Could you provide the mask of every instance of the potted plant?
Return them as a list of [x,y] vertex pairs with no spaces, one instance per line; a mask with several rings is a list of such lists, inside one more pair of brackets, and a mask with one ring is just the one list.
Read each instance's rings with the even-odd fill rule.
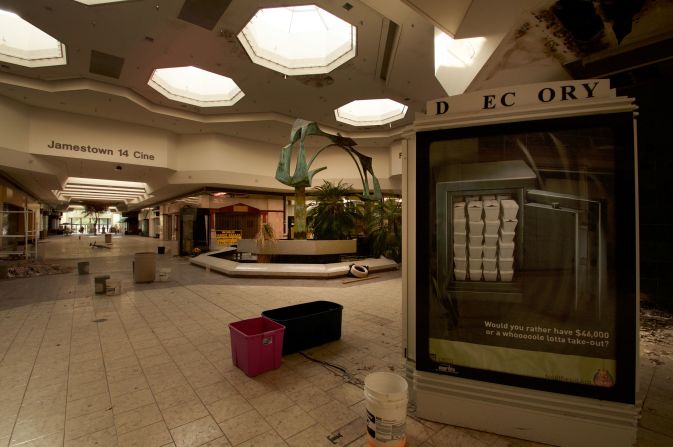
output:
[[[275,232],[272,226],[268,223],[262,223],[258,232],[255,237],[257,247],[259,251],[263,251],[267,246],[275,241]],[[271,254],[257,253],[257,262],[263,263],[267,263],[271,262]]]
[[356,194],[350,185],[340,181],[336,184],[326,181],[320,186],[316,187],[314,196],[316,201],[315,205],[311,206],[308,211],[308,226],[316,239],[329,240],[339,240],[350,239],[356,232],[358,223],[361,217],[361,213],[357,204],[352,199]]
[[399,263],[402,258],[402,225],[401,202],[393,198],[389,198],[375,204],[372,208],[369,217],[368,231],[369,235],[371,254],[374,258],[382,255]]

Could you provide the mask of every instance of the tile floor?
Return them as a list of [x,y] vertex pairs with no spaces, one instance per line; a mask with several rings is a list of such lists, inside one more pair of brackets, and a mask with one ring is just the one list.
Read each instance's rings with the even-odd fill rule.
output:
[[[48,261],[75,266],[78,259],[90,261],[90,275],[66,274],[0,281],[0,446],[47,446],[365,446],[361,381],[371,371],[384,370],[404,374],[400,332],[401,280],[399,272],[380,273],[376,279],[344,285],[341,280],[295,280],[235,279],[206,271],[170,254],[158,257],[158,268],[171,268],[168,281],[134,285],[131,262],[134,252],[156,250],[159,240],[128,236],[114,237],[111,250],[89,246],[96,237],[52,237],[38,245],[40,256]],[[228,322],[259,316],[262,310],[321,299],[343,304],[342,340],[306,351],[313,358],[341,366],[348,374],[296,354],[284,357],[282,367],[250,379],[231,362]],[[670,331],[653,338],[644,341],[643,378],[644,409],[639,436],[639,446],[673,446],[673,366]],[[533,446],[538,444],[421,420],[409,415],[407,430],[409,447],[468,446],[478,447]],[[122,281],[122,294],[117,296],[94,295],[93,276],[104,273]],[[169,244],[170,253],[176,253],[174,244]]]

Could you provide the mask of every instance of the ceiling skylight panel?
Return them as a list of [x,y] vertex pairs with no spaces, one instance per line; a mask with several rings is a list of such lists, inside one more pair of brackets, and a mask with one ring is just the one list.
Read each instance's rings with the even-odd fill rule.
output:
[[357,100],[349,103],[335,110],[335,117],[337,121],[356,126],[367,126],[388,124],[403,118],[409,108],[405,105],[386,98],[383,99]]
[[148,83],[153,88],[169,99],[202,107],[232,106],[245,95],[232,79],[192,66],[156,69]]
[[65,45],[17,15],[8,11],[0,10],[0,60],[14,64],[29,67],[40,67],[66,64],[66,58]]
[[260,9],[237,36],[254,63],[288,75],[298,75],[327,73],[356,55],[356,28],[343,20],[314,5]]

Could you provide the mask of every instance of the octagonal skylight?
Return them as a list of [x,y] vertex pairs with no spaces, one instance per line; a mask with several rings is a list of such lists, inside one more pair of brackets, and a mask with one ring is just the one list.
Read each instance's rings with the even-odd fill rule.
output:
[[65,46],[60,42],[15,14],[4,10],[0,10],[0,60],[14,64],[29,67],[40,67],[67,64]]
[[129,0],[73,0],[77,2],[84,4],[88,6],[92,6],[104,4],[109,3],[117,3],[127,1],[131,1]]
[[325,74],[354,57],[356,53],[356,28],[350,24],[315,5],[280,7],[260,9],[237,36],[254,63],[288,75]]
[[367,126],[387,124],[405,117],[408,107],[405,105],[387,98],[385,99],[355,100],[335,110],[335,116],[337,121],[357,126]]
[[202,107],[209,107],[232,106],[245,95],[235,82],[230,78],[223,76],[192,66],[178,67],[156,69],[149,80],[148,84],[167,98],[177,101]]

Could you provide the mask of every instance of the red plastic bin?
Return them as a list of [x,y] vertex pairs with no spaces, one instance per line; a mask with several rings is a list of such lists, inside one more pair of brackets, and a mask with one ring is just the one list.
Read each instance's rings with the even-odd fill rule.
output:
[[245,372],[246,376],[253,377],[266,371],[279,368],[282,360],[283,338],[285,326],[265,317],[258,317],[250,319],[229,323],[233,364]]

